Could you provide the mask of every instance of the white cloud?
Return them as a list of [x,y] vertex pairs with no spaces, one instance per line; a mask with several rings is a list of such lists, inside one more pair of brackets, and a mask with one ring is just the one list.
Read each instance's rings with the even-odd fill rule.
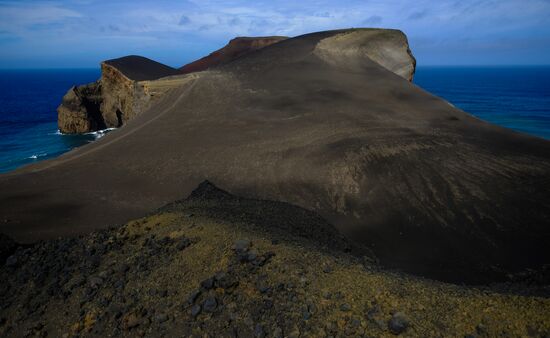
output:
[[79,18],[83,15],[74,10],[64,8],[59,4],[47,2],[4,2],[0,4],[0,30],[19,32],[26,28],[30,28],[35,25],[51,24],[56,23],[61,23],[70,18]]
[[235,36],[284,35],[293,36],[315,31],[351,27],[375,26],[400,29],[407,33],[413,45],[413,52],[418,46],[420,52],[447,46],[452,42],[471,49],[473,55],[480,45],[492,46],[493,41],[508,41],[511,46],[534,35],[544,38],[550,36],[550,1],[544,0],[418,0],[414,2],[402,0],[257,0],[253,1],[235,0],[148,1],[144,0],[86,0],[46,1],[37,0],[21,2],[0,0],[0,31],[7,42],[10,36],[26,41],[27,46],[57,46],[70,43],[72,48],[93,49],[110,48],[122,54],[128,50],[123,47],[131,45],[132,52],[139,53],[141,48],[151,50],[177,50],[182,53],[193,48],[192,54],[205,54]]

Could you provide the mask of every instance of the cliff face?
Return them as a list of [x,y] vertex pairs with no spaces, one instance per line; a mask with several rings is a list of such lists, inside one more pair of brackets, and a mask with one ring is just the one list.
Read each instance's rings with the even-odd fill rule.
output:
[[102,100],[100,108],[106,126],[111,127],[120,127],[132,118],[141,112],[143,108],[147,106],[149,98],[144,92],[142,83],[137,81],[131,80],[110,64],[102,63],[101,67],[102,71],[101,85],[102,89]]
[[353,30],[323,39],[315,48],[314,53],[325,61],[340,68],[349,69],[360,67],[365,63],[374,61],[394,73],[410,81],[412,81],[415,70],[416,61],[410,50],[406,35],[397,30],[385,30],[374,29],[370,30]]
[[186,65],[179,69],[182,74],[200,71],[230,62],[249,53],[287,39],[287,37],[279,36],[273,36],[271,37],[238,37],[233,39],[224,47],[212,53],[207,56]]
[[136,56],[128,56],[122,58],[101,62],[101,77],[97,82],[71,88],[63,98],[62,102],[58,109],[58,128],[63,133],[83,133],[108,128],[116,128],[121,126],[148,107],[151,97],[145,89],[149,81],[168,76],[178,74],[177,70],[148,59]]
[[66,133],[83,133],[106,128],[102,115],[100,111],[100,106],[103,100],[102,98],[101,81],[79,86],[72,86],[63,98],[61,104],[58,108],[58,127],[61,132]]

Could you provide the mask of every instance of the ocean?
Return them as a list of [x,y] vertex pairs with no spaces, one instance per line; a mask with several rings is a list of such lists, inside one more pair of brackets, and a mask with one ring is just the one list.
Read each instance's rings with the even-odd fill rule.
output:
[[56,108],[60,103],[63,96],[72,85],[96,81],[100,75],[100,69],[66,69],[62,70],[0,70],[0,172],[5,172],[30,163],[57,156],[71,149],[93,141],[97,136],[93,134],[85,135],[62,135],[58,133]]
[[[74,148],[89,143],[102,136],[101,132],[84,135],[62,135],[57,130],[57,116],[56,109],[63,96],[72,85],[92,82],[99,78],[99,69],[58,69],[56,70],[0,70],[0,172],[7,172],[23,165],[57,156]],[[482,119],[496,124],[550,140],[550,67],[417,67],[414,83],[428,91],[447,100],[456,106]]]

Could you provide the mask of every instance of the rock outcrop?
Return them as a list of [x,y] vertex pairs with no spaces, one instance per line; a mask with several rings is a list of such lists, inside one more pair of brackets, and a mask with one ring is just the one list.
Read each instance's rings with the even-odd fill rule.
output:
[[96,82],[80,86],[72,87],[63,98],[62,102],[58,109],[58,128],[63,133],[83,133],[108,128],[116,128],[121,126],[148,107],[151,97],[146,89],[148,81],[179,74],[177,70],[149,59],[138,56],[127,56],[122,58],[105,61],[101,63],[101,78]]
[[190,63],[184,66],[179,69],[182,74],[201,71],[224,64],[232,61],[251,52],[258,50],[278,42],[288,39],[288,37],[278,36],[272,36],[270,37],[238,37],[233,39],[224,47],[200,59]]
[[416,61],[409,47],[408,40],[404,33],[398,30],[388,30],[372,29],[370,30],[351,30],[322,40],[316,47],[314,53],[326,61],[340,68],[349,69],[361,67],[362,64],[374,61],[381,65],[392,72],[412,82],[415,71]]
[[71,87],[62,99],[62,103],[58,108],[58,128],[63,133],[84,133],[96,130],[105,129],[106,125],[100,110],[101,103],[103,102],[101,87],[101,80],[90,84]]

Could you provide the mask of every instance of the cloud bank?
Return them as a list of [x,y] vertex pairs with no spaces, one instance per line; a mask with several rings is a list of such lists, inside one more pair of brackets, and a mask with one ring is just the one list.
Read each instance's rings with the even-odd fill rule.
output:
[[353,27],[380,27],[401,29],[407,34],[419,64],[545,64],[550,60],[550,0],[449,0],[431,1],[377,0],[303,1],[285,0],[276,1],[210,0],[165,1],[119,0],[106,1],[92,0],[50,1],[35,0],[27,1],[0,1],[0,68],[29,67],[96,67],[101,60],[132,54],[139,54],[153,58],[174,66],[179,66],[220,47],[235,36],[285,35],[294,36],[314,31]]

